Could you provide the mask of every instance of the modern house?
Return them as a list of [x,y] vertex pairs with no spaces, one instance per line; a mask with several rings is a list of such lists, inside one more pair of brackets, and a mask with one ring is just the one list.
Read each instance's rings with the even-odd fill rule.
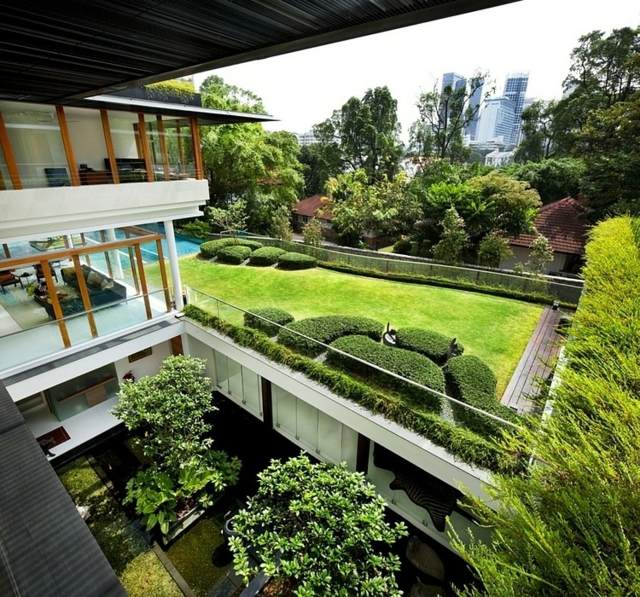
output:
[[[568,197],[553,202],[543,206],[535,220],[534,225],[535,229],[549,240],[554,256],[544,273],[551,274],[576,274],[582,263],[588,227],[584,206],[579,199]],[[514,254],[500,264],[501,268],[510,269],[519,264],[525,264],[529,259],[530,249],[535,238],[535,234],[523,234],[509,240],[510,247]]]
[[[166,356],[183,352],[205,358],[213,390],[318,459],[346,463],[367,475],[395,512],[436,542],[448,547],[445,518],[460,532],[476,523],[458,504],[460,486],[488,501],[489,471],[465,462],[423,436],[354,403],[181,314],[185,292],[196,305],[214,300],[181,286],[179,256],[187,240],[175,234],[175,222],[198,216],[209,197],[200,148],[201,126],[268,121],[267,115],[237,113],[123,95],[124,88],[501,4],[507,0],[484,0],[471,6],[463,0],[450,0],[437,3],[371,1],[364,4],[313,2],[304,7],[231,7],[215,2],[199,7],[196,16],[190,3],[177,0],[166,6],[131,9],[125,2],[107,8],[79,5],[7,8],[0,26],[0,157],[0,441],[7,447],[0,471],[0,505],[12,502],[11,517],[0,516],[0,593],[10,595],[114,595],[122,593],[93,542],[48,467],[60,465],[122,429],[112,412],[121,382],[155,373]],[[55,581],[55,571],[29,585],[29,570],[38,575],[37,563],[58,564],[78,554],[78,583]],[[39,516],[37,534],[29,517],[18,516],[18,500],[25,501],[25,512],[51,512],[51,518]],[[63,516],[74,520],[62,531],[57,524]],[[40,496],[34,479],[43,479]],[[198,18],[199,28],[185,26]]]

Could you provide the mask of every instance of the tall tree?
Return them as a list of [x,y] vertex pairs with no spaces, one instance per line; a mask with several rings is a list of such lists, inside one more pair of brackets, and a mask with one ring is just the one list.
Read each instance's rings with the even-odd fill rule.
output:
[[200,87],[200,92],[202,96],[203,105],[210,108],[235,111],[257,113],[265,113],[265,108],[261,98],[252,91],[233,85],[225,83],[223,79],[215,74],[206,78],[202,83]]
[[541,161],[530,161],[520,164],[511,164],[503,170],[515,179],[528,182],[539,194],[544,204],[569,196],[576,197],[580,191],[583,178],[587,170],[583,159],[565,157],[567,158],[546,159]]
[[314,126],[313,130],[320,147],[318,151],[325,167],[334,174],[342,170],[364,170],[370,183],[379,180],[386,176],[391,179],[397,172],[403,149],[399,140],[400,126],[397,116],[397,102],[385,86],[367,90],[362,99],[352,97],[338,110],[334,111],[330,118]]
[[437,86],[431,91],[422,93],[418,100],[419,119],[412,125],[410,133],[411,139],[410,151],[413,155],[427,157],[449,158],[453,161],[462,161],[466,155],[466,151],[463,145],[463,131],[478,114],[479,105],[473,105],[471,100],[474,94],[481,88],[488,77],[488,73],[478,73],[470,80],[469,85],[456,88],[447,85],[440,91]]
[[523,137],[521,142],[516,151],[515,158],[516,162],[537,161],[542,160],[550,157],[553,153],[552,122],[555,106],[555,102],[535,101],[522,112],[522,131]]

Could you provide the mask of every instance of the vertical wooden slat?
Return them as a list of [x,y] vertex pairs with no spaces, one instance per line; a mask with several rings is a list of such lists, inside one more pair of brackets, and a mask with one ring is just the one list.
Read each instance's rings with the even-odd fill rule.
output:
[[158,132],[161,156],[162,156],[164,179],[166,180],[170,180],[170,170],[169,159],[167,150],[165,130],[161,114],[156,116],[157,122]]
[[0,113],[0,146],[2,149],[12,185],[13,189],[19,190],[23,188],[16,161],[7,131],[2,113]]
[[170,339],[170,343],[172,352],[172,355],[176,356],[183,355],[184,353],[182,338],[181,336],[176,336]]
[[76,253],[72,258],[78,287],[83,304],[84,309],[86,313],[92,337],[96,338],[98,334],[93,313],[90,298],[79,257]]
[[134,248],[139,275],[141,288],[143,295],[143,297],[147,319],[152,319],[152,313],[148,294],[148,290],[142,257],[139,243],[137,243]]
[[1,171],[0,172],[0,190],[7,190],[5,185],[4,178]]
[[79,173],[72,146],[67,123],[63,106],[57,104],[56,109],[57,117],[68,167],[70,172],[70,178],[72,186],[79,186],[80,182]]
[[57,289],[54,282],[49,262],[46,260],[39,262],[44,275],[48,293],[48,297],[51,303],[58,325],[64,346],[67,348],[71,346],[70,340],[66,326],[62,309],[57,294]]
[[158,260],[164,293],[167,311],[171,311],[171,299],[170,297],[168,279],[163,254],[162,241],[159,239],[156,240],[156,245],[158,256]]
[[106,150],[110,166],[112,178],[112,182],[115,184],[119,184],[119,176],[115,152],[112,139],[109,118],[107,110],[101,108],[100,112]]
[[147,182],[154,182],[154,176],[149,144],[146,129],[144,117],[144,113],[138,113],[138,130],[143,157],[147,174]]
[[133,123],[134,136],[136,145],[137,155],[138,158],[143,159],[143,154],[140,136],[139,133],[138,123]]
[[190,120],[191,132],[193,147],[193,151],[196,173],[196,179],[203,179],[203,169],[201,149],[199,129],[197,121],[197,118],[193,117]]

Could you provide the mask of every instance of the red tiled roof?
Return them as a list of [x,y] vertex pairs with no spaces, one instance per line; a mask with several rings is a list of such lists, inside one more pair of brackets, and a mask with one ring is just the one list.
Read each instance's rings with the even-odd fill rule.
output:
[[[584,218],[584,208],[580,200],[568,197],[543,206],[535,220],[534,225],[538,232],[548,238],[554,252],[579,255],[583,254],[587,224]],[[523,234],[509,240],[510,244],[516,246],[531,247],[536,235],[530,234]]]
[[[302,216],[313,217],[329,221],[332,219],[330,209],[325,205],[328,203],[329,199],[325,196],[317,194],[306,198],[297,203],[293,210],[295,214]],[[317,213],[321,208],[322,214]]]

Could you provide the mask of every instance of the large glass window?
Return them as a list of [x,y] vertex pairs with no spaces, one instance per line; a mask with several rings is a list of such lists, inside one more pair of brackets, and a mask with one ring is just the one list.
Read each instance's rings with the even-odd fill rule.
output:
[[[9,139],[14,153],[23,188],[69,186],[71,182],[56,112],[54,106],[13,102],[0,102],[0,110],[3,115]],[[8,184],[3,171],[4,185]]]
[[5,158],[4,153],[0,147],[0,190],[10,190],[14,188],[11,180]]
[[[112,139],[120,183],[133,182],[145,182],[147,177],[141,138],[138,129],[138,114],[116,111],[108,111]],[[110,169],[109,160],[105,160],[105,167]]]
[[160,121],[156,115],[145,115],[145,124],[148,134],[153,165],[156,180],[177,180],[195,177],[195,162],[193,152],[193,142],[189,120],[163,116]]
[[104,137],[104,133],[99,110],[65,107],[65,115],[70,138],[79,172],[80,184],[112,184],[112,177]]

